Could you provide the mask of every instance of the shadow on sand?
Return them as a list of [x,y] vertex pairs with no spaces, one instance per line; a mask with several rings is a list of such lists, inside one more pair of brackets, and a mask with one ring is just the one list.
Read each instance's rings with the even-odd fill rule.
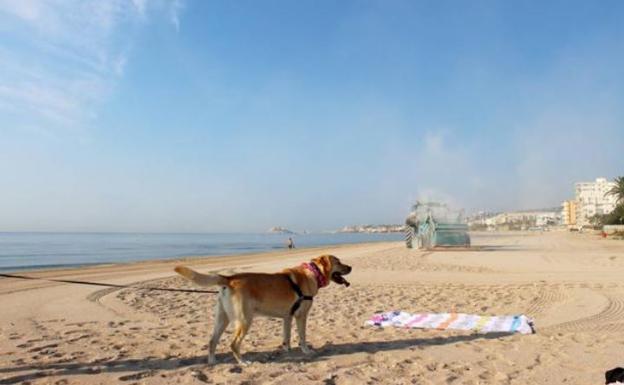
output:
[[481,245],[477,246],[474,246],[472,251],[476,251],[491,252],[496,251],[517,252],[521,252],[535,250],[527,247],[522,247],[515,245]]
[[[157,371],[177,369],[197,365],[206,365],[206,355],[184,358],[161,358],[149,357],[142,359],[120,359],[108,361],[105,360],[87,363],[73,362],[56,362],[0,368],[0,384],[12,384],[46,377],[76,375],[83,375],[105,373],[127,373],[118,378],[122,381],[134,381],[155,375]],[[416,338],[386,341],[360,342],[337,344],[329,344],[316,349],[314,353],[308,356],[301,354],[298,349],[288,353],[276,351],[250,352],[244,354],[244,358],[252,362],[263,363],[313,362],[325,360],[333,356],[357,353],[361,352],[372,353],[410,348],[452,344],[483,339],[496,339],[510,336],[513,333],[492,333],[490,334],[475,334],[445,337],[421,338]],[[235,364],[231,353],[223,353],[217,355],[218,364]],[[4,377],[7,373],[22,372],[29,372],[9,377]]]

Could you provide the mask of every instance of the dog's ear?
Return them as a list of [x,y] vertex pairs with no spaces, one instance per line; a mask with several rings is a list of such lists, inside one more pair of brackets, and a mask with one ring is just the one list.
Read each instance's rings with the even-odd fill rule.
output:
[[322,270],[325,275],[328,276],[331,274],[332,268],[332,263],[331,256],[327,255],[322,255],[324,256],[317,257],[314,261]]

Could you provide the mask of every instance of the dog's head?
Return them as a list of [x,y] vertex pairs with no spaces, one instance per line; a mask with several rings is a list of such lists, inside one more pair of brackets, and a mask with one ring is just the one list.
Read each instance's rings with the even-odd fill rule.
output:
[[343,284],[348,287],[351,284],[343,278],[343,275],[346,275],[350,273],[352,269],[351,267],[343,263],[336,257],[332,255],[325,255],[312,259],[314,263],[321,268],[322,272],[330,279],[334,282],[338,284]]

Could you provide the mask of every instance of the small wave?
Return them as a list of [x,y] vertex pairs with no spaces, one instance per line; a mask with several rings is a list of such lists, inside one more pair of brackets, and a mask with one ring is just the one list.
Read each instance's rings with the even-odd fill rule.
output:
[[0,266],[0,272],[6,273],[10,272],[23,271],[37,270],[44,269],[55,269],[70,268],[99,265],[104,264],[108,262],[99,262],[95,263],[78,263],[56,264],[48,264],[26,265],[4,266]]

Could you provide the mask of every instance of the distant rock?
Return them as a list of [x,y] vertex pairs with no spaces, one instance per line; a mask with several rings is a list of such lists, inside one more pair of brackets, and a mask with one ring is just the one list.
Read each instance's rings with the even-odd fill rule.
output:
[[268,231],[269,233],[284,234],[295,234],[294,232],[288,229],[278,226],[276,227],[271,227]]
[[398,225],[362,225],[346,226],[336,232],[343,233],[383,233],[402,232],[406,229],[404,225]]

